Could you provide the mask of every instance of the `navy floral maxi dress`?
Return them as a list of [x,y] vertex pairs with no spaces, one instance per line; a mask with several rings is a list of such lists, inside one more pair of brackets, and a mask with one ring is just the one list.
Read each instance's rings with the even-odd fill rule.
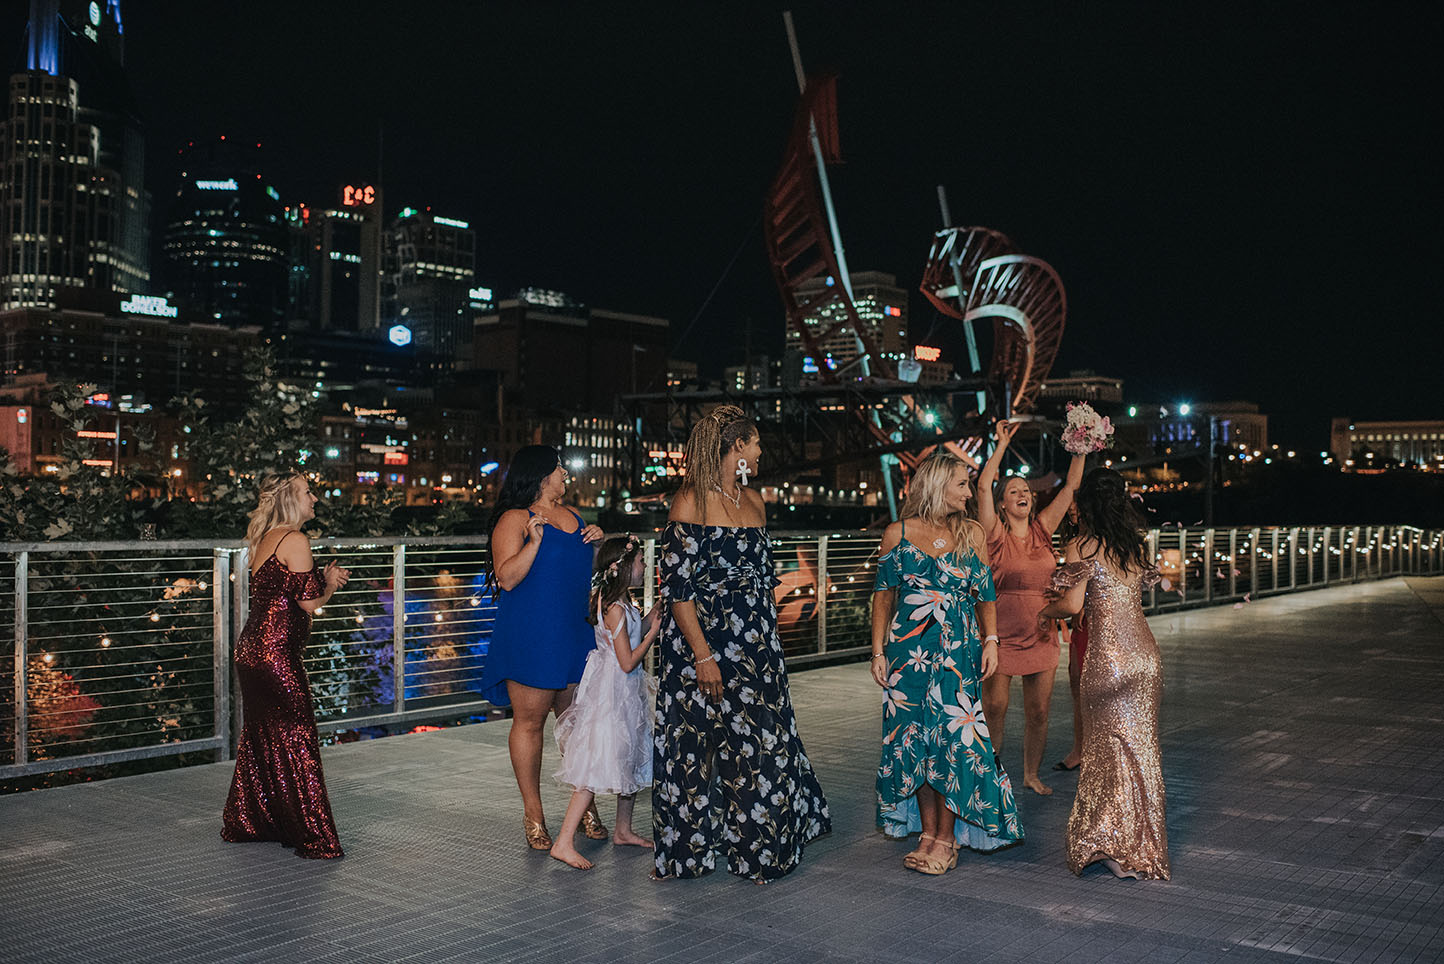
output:
[[878,825],[888,837],[901,838],[922,829],[916,793],[925,782],[937,790],[955,816],[954,842],[979,851],[993,850],[1023,840],[1010,779],[996,761],[979,695],[981,643],[974,604],[996,599],[990,570],[969,548],[934,558],[907,540],[905,531],[900,543],[879,559],[875,590],[895,590],[898,599],[885,650],[888,667],[881,760],[876,780]]
[[[799,865],[805,844],[832,829],[827,804],[797,732],[779,636],[773,588],[777,585],[768,533],[762,527],[723,527],[671,522],[664,531],[661,562],[663,611],[654,750],[653,820],[657,877],[696,877],[715,869],[719,854],[732,874],[755,879],[779,879]],[[707,701],[698,688],[693,654],[671,614],[670,604],[691,601],[708,644],[716,655],[725,690],[720,702]]]

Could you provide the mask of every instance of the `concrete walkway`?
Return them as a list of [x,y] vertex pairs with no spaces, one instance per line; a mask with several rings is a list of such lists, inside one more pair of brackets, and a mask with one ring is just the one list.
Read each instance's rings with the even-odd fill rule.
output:
[[[812,846],[799,872],[766,888],[720,874],[696,882],[651,883],[647,853],[590,844],[598,869],[584,875],[523,847],[518,797],[507,762],[505,722],[330,748],[324,757],[346,858],[331,864],[298,860],[276,845],[222,845],[217,829],[231,767],[212,765],[0,798],[0,958],[20,961],[637,961],[1433,961],[1444,951],[1444,578],[1362,584],[1153,619],[1166,667],[1163,737],[1174,881],[1167,883],[1118,882],[1099,869],[1075,879],[1064,867],[1061,840],[1076,777],[1053,772],[1054,796],[1021,795],[1027,844],[987,857],[965,853],[957,871],[932,879],[900,868],[905,847],[873,830],[872,779],[878,751],[880,697],[861,664],[798,673],[792,681],[801,731],[831,802],[835,833]],[[1066,677],[1059,671],[1048,762],[1061,758],[1071,735]],[[1019,732],[1012,720],[1003,762],[1018,775]],[[546,790],[553,830],[565,805],[562,791]],[[649,826],[650,812],[639,803],[639,828]]]

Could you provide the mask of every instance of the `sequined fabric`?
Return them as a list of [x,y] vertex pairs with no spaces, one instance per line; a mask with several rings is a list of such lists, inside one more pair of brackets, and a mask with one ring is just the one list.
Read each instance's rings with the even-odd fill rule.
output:
[[312,701],[301,657],[311,629],[311,615],[295,603],[322,596],[323,588],[319,569],[292,573],[273,555],[251,577],[250,613],[235,652],[235,666],[240,685],[244,725],[239,740],[235,773],[223,814],[222,838],[228,842],[277,841],[296,850],[298,856],[313,858],[343,857],[329,804],[322,769]]
[[1078,789],[1067,827],[1067,860],[1075,875],[1094,861],[1112,857],[1124,869],[1145,878],[1168,879],[1170,875],[1165,817],[1166,803],[1158,735],[1158,716],[1163,684],[1159,650],[1142,612],[1140,592],[1159,580],[1156,568],[1121,580],[1096,559],[1061,566],[1053,578],[1049,594],[1060,594],[1086,581],[1087,648],[1079,687],[1084,729]]

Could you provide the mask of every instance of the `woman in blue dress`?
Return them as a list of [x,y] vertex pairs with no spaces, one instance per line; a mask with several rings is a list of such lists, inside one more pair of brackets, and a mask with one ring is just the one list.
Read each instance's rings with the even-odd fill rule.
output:
[[761,450],[756,426],[735,405],[718,406],[693,428],[685,451],[686,481],[674,500],[663,537],[661,562],[663,613],[655,735],[653,807],[655,879],[700,877],[721,864],[734,874],[762,882],[789,874],[799,863],[806,843],[831,829],[827,804],[798,735],[777,627],[777,586],[763,500],[746,482],[755,473]]
[[997,669],[996,599],[982,526],[965,515],[971,491],[967,464],[943,450],[925,458],[912,477],[899,521],[888,526],[882,539],[872,610],[872,678],[885,690],[882,753],[876,781],[878,827],[895,839],[921,831],[918,847],[904,857],[904,867],[938,876],[955,867],[961,846],[987,852],[1023,840],[1010,780],[996,761],[980,699],[980,683]]
[[[483,695],[497,706],[511,705],[513,712],[509,743],[511,761],[523,801],[525,839],[532,849],[549,851],[553,843],[546,828],[540,793],[543,730],[548,713],[562,714],[569,705],[595,639],[587,618],[594,543],[603,538],[602,529],[588,524],[562,502],[568,477],[555,448],[535,444],[520,449],[511,462],[492,514],[487,577],[497,588],[497,610],[481,684]],[[585,834],[595,840],[608,836],[592,809],[582,823]]]

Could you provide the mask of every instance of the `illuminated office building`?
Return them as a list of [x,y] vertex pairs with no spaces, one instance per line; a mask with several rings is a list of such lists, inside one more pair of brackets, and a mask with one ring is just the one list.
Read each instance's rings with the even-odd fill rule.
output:
[[[866,333],[870,334],[893,369],[907,355],[908,293],[897,285],[895,276],[882,272],[862,271],[853,273],[851,277],[855,308]],[[856,376],[864,374],[857,362],[859,354],[854,333],[849,325],[842,325],[819,345],[824,357],[804,360],[804,372],[813,373],[824,366]],[[840,304],[833,302],[822,307],[804,319],[805,325],[824,331],[846,315]],[[798,287],[797,291],[805,301],[821,297],[825,289],[835,284],[835,278],[811,279]],[[800,332],[788,326],[786,347],[802,351],[803,344]]]
[[149,290],[149,197],[143,188],[145,146],[142,125],[123,71],[123,33],[119,0],[86,3],[75,0],[31,0],[27,32],[25,71],[9,77],[6,115],[0,119],[0,308],[56,305],[60,292],[70,288],[125,293]]
[[259,170],[259,145],[241,144],[223,137],[210,142],[190,143],[182,152],[182,170],[167,224],[164,245],[167,284],[177,300],[202,318],[230,325],[257,325],[270,330],[286,320],[288,295],[288,233],[279,192],[265,180]]
[[494,295],[489,288],[477,285],[475,277],[476,237],[468,222],[407,207],[389,224],[385,239],[384,313],[388,322],[388,337],[394,330],[396,338],[409,339],[419,353],[430,356],[437,368],[453,370],[458,359],[469,360],[474,319],[488,308]]
[[290,317],[315,330],[381,333],[382,324],[383,227],[380,220],[382,204],[380,188],[370,184],[356,183],[341,187],[339,207],[320,208],[299,204],[288,206],[283,213],[292,235],[292,275],[288,285],[292,299]]

